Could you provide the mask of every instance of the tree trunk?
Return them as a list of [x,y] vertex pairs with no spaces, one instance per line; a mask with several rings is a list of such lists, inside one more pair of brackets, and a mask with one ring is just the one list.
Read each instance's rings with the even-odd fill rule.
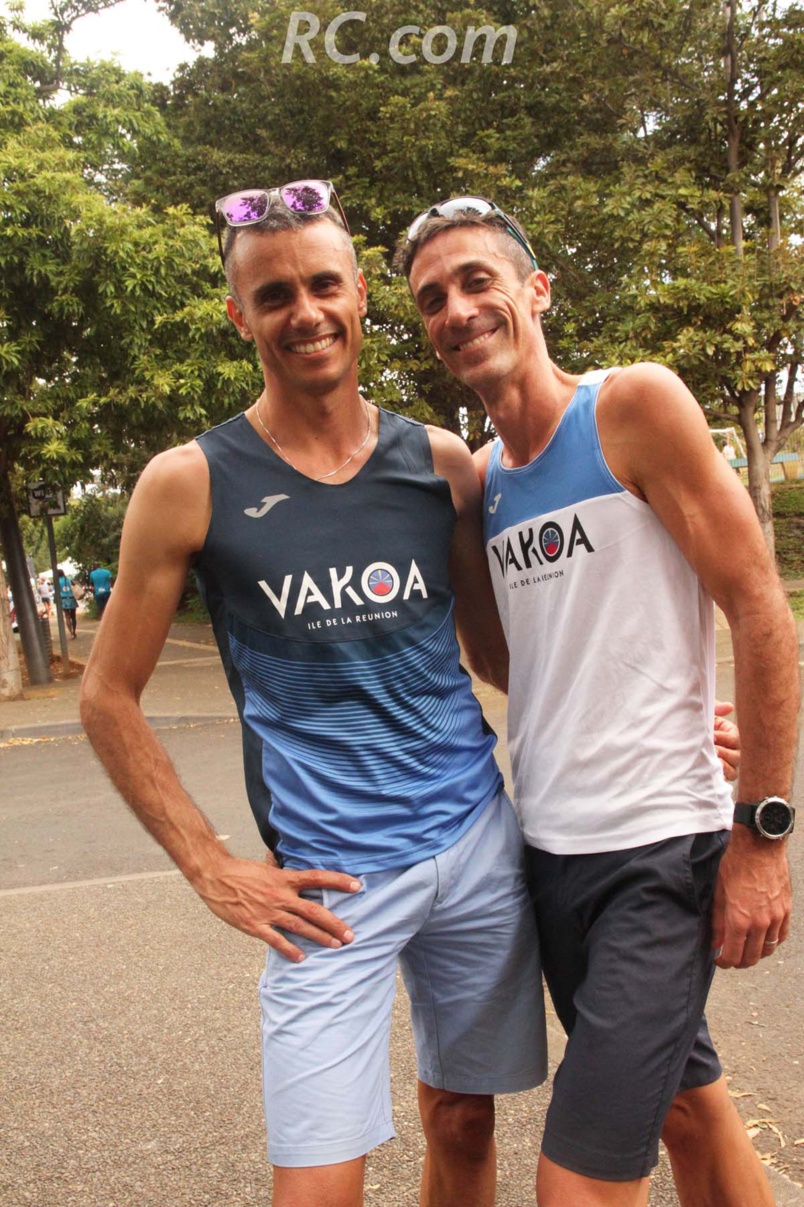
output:
[[0,563],[0,702],[15,700],[22,697],[22,676],[15,638],[12,629],[7,594],[7,587],[1,561]]
[[37,607],[30,584],[30,579],[9,480],[7,476],[0,474],[0,538],[6,562],[7,571],[14,599],[18,625],[30,683],[36,685],[51,682],[50,668],[44,645]]
[[[769,471],[769,465],[759,466],[755,463],[753,467],[749,462],[749,492],[755,507],[766,544],[773,559],[775,560],[775,540],[772,507],[772,496]],[[764,451],[761,460],[765,461]]]
[[756,422],[756,406],[759,399],[755,391],[741,399],[739,414],[740,425],[744,433],[748,466],[748,490],[756,511],[766,544],[773,559],[775,559],[775,540],[773,523],[770,469],[773,453],[768,450],[760,438]]
[[774,188],[770,191],[769,198],[770,229],[769,234],[769,250],[773,253],[779,248],[781,241],[781,226],[779,196],[779,190]]
[[726,72],[726,110],[727,154],[730,194],[730,225],[731,241],[738,256],[743,255],[743,211],[742,198],[738,188],[738,174],[740,169],[741,147],[741,131],[738,118],[739,108],[736,93],[739,75],[738,48],[736,33],[737,0],[729,0],[727,7],[726,54],[725,58]]

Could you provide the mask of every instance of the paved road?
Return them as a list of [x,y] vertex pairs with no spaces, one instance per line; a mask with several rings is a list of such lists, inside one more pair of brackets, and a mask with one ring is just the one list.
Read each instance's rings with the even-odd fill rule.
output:
[[[4,970],[0,988],[0,1059],[7,1078],[0,1106],[4,1153],[0,1166],[0,1206],[13,1207],[267,1207],[271,1176],[264,1158],[259,1077],[256,985],[263,960],[259,944],[222,926],[203,906],[116,798],[82,737],[52,728],[0,747],[0,945]],[[804,1010],[799,995],[804,973],[802,925],[777,958],[747,973],[718,975],[709,1015],[744,1119],[759,1119],[757,1143],[775,1165],[804,1183],[804,1102],[800,1073],[804,1060]],[[187,784],[237,853],[259,855],[259,841],[245,805],[237,725],[231,720],[186,722],[159,732]],[[403,991],[399,990],[393,1032],[392,1067],[397,1140],[371,1154],[365,1202],[388,1207],[415,1204],[422,1151],[414,1097],[415,1073]],[[530,1191],[547,1097],[546,1089],[499,1100],[500,1205],[512,1207],[534,1202]],[[155,710],[187,713],[192,698],[211,708],[226,700],[214,665],[192,637],[188,645],[169,647],[151,696]],[[656,1177],[651,1205],[677,1204],[665,1161]],[[804,1205],[804,1191],[776,1175],[777,1203]],[[494,724],[502,719],[500,700],[482,688],[484,706]],[[792,846],[798,883],[802,883],[801,842]],[[560,1056],[560,1031],[553,1023],[552,1048]],[[728,655],[722,657],[723,687],[728,688]]]

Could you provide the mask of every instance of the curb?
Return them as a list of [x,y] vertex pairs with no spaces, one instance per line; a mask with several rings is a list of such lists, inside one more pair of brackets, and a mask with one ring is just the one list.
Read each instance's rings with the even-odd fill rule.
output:
[[[82,724],[76,720],[57,722],[46,722],[38,724],[13,726],[0,730],[0,743],[18,739],[55,738],[85,733]],[[153,729],[161,729],[203,724],[214,724],[239,720],[236,714],[172,714],[145,716],[148,723]]]
[[802,1207],[804,1203],[804,1188],[771,1165],[765,1165],[765,1170],[775,1198],[776,1207]]

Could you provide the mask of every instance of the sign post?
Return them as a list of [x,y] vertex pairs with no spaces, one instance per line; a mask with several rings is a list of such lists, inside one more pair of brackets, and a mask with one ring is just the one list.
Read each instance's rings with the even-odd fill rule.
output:
[[28,486],[28,497],[29,513],[32,518],[44,517],[46,522],[51,563],[54,599],[56,607],[60,643],[61,657],[65,674],[69,671],[69,657],[67,636],[59,582],[57,557],[52,517],[67,514],[62,488],[39,482]]

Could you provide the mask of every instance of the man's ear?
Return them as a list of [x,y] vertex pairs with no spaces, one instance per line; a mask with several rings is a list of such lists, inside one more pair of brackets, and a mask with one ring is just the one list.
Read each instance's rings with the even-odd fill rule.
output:
[[361,318],[365,317],[367,313],[367,284],[364,275],[362,271],[358,271],[357,279],[358,307],[358,312]]
[[551,303],[551,296],[549,279],[542,270],[535,269],[528,282],[532,290],[533,306],[533,313],[539,314],[549,310]]
[[226,304],[228,316],[237,329],[242,339],[246,341],[251,341],[253,337],[242,310],[236,298],[229,294],[226,299]]

